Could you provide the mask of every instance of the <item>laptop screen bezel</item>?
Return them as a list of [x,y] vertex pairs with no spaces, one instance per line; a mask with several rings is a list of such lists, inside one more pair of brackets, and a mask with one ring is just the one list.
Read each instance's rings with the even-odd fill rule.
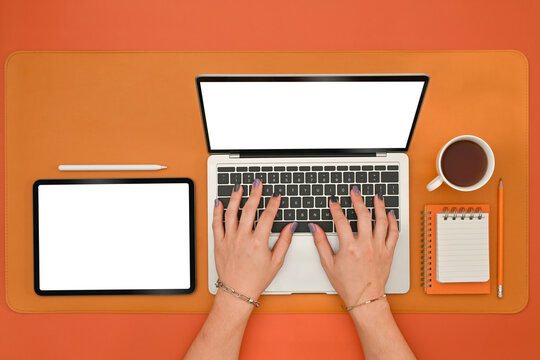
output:
[[[326,75],[265,75],[259,74],[257,75],[198,75],[196,78],[196,83],[201,114],[206,140],[207,150],[209,154],[230,154],[232,153],[242,155],[271,155],[275,156],[284,155],[296,155],[300,156],[311,155],[354,155],[371,154],[385,152],[404,152],[408,151],[421,109],[429,81],[429,76],[425,74],[396,74],[340,75],[336,74]],[[354,148],[332,149],[242,149],[212,149],[210,144],[209,133],[205,114],[202,94],[201,83],[206,82],[315,82],[326,81],[330,82],[343,81],[380,82],[416,82],[420,81],[424,83],[405,148]]]

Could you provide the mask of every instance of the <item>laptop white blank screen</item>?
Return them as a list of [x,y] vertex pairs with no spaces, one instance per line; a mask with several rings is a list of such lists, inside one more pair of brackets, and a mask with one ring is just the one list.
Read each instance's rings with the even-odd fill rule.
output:
[[425,81],[259,81],[216,81],[201,81],[200,86],[210,146],[211,150],[262,150],[285,149],[406,149]]
[[189,186],[185,183],[149,183],[145,184],[93,184],[39,185],[39,271],[40,290],[110,290],[133,289],[190,289],[190,240]]

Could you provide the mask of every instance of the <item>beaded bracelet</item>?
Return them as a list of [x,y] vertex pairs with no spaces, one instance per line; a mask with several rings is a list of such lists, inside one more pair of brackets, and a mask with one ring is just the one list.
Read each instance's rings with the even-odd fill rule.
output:
[[345,307],[345,310],[350,311],[355,308],[364,305],[386,298],[386,294],[384,294],[376,298],[360,303],[356,305]]
[[259,307],[260,303],[249,297],[245,295],[239,293],[232,288],[229,287],[224,284],[223,283],[219,278],[215,284],[216,288],[220,289],[220,288],[226,292],[242,300],[255,306],[255,307]]

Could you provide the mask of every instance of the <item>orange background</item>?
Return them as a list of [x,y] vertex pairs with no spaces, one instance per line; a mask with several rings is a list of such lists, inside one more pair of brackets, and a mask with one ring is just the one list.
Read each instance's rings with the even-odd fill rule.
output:
[[[34,2],[16,0],[0,2],[0,56],[3,61],[14,50],[350,50],[403,49],[514,49],[522,51],[530,60],[530,179],[539,179],[538,140],[540,128],[535,124],[539,103],[537,66],[540,56],[540,46],[536,44],[540,30],[536,23],[540,5],[531,1],[515,1],[511,3],[500,1],[449,1],[444,4],[430,1],[368,3],[337,1],[317,3],[313,1],[234,2],[222,1],[87,1],[60,1]],[[99,314],[24,315],[11,312],[3,299],[0,303],[0,359],[38,358],[177,358],[185,351],[204,320],[206,315],[149,315]],[[536,323],[540,317],[540,304],[537,299],[540,286],[535,280],[540,271],[540,264],[530,261],[530,302],[523,312],[513,315],[429,315],[407,314],[396,315],[397,322],[418,358],[503,358],[536,356]],[[256,315],[250,320],[241,354],[243,358],[358,358],[362,351],[351,322],[346,315]],[[533,220],[538,214],[538,180],[530,183],[530,254],[538,254],[538,223]],[[3,240],[0,249],[0,268],[4,268]],[[0,281],[0,297],[4,299],[4,277]]]

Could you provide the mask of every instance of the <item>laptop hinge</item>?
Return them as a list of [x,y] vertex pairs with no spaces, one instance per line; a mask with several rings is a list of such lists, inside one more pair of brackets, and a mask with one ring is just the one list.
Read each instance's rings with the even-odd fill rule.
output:
[[376,157],[387,157],[387,153],[381,153],[377,152],[376,155]]
[[307,157],[370,157],[379,156],[386,157],[386,153],[354,153],[346,154],[348,153],[340,154],[318,154],[314,153],[298,154],[286,154],[264,153],[247,153],[243,154],[229,154],[229,158],[254,158],[269,157],[276,158]]

